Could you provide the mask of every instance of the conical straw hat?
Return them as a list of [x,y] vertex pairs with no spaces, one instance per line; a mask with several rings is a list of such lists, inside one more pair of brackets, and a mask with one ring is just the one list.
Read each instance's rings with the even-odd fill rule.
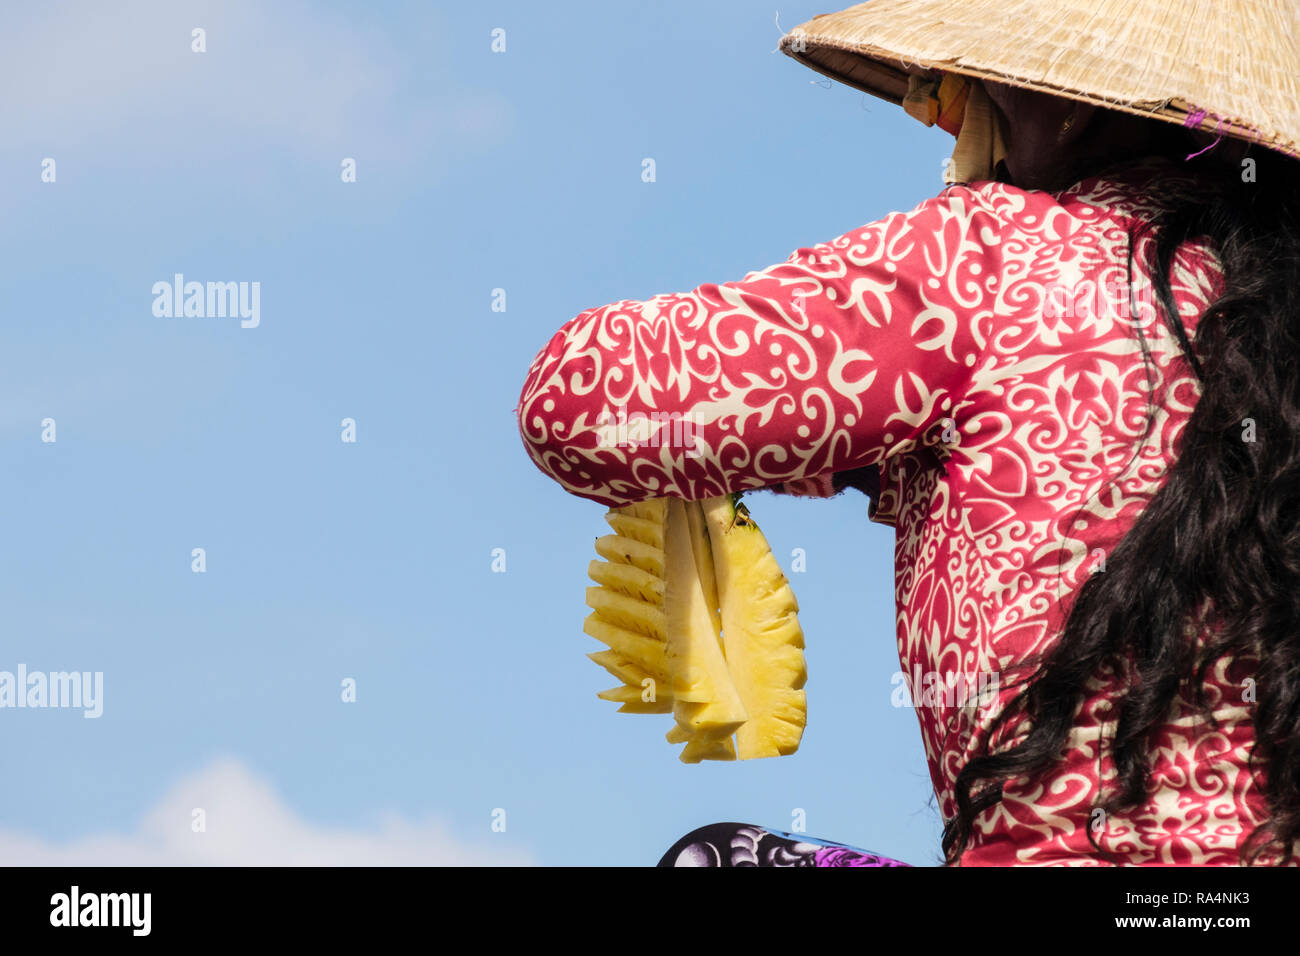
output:
[[951,72],[994,80],[1259,143],[1296,157],[1300,151],[1300,0],[885,0],[870,0],[837,13],[820,15],[788,32],[780,41],[781,50],[826,76],[898,104],[907,93],[909,76]]

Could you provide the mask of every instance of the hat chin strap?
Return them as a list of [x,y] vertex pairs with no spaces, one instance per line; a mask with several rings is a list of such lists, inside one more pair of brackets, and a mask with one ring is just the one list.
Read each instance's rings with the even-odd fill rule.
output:
[[954,74],[947,74],[938,80],[915,76],[909,77],[909,89],[901,104],[907,113],[928,126],[938,125],[956,136],[956,144],[951,157],[945,164],[944,181],[949,184],[996,179],[997,164],[1006,156],[1006,132],[1000,111],[988,96],[982,83],[970,78]]

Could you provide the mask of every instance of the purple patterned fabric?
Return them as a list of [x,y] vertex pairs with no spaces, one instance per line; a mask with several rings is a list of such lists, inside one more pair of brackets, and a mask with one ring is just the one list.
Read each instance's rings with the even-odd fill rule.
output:
[[892,859],[874,854],[846,848],[838,847],[819,849],[814,853],[815,866],[901,867],[909,865]]
[[773,831],[752,825],[735,823],[718,823],[697,829],[678,840],[659,862],[659,867],[740,867],[744,866],[809,867],[855,866],[866,867],[906,867],[910,865],[873,853],[796,834]]

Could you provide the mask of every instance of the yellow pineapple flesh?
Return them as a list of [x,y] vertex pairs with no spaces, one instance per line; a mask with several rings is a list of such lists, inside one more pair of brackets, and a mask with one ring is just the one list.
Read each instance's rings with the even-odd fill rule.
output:
[[[664,561],[662,526],[667,516],[667,502],[661,499],[613,510],[608,517],[615,534],[597,539],[596,550],[604,560],[591,561],[587,572],[597,586],[587,589],[587,604],[593,610],[584,622],[584,632],[608,645],[609,650],[588,655],[622,682],[624,687],[601,693],[601,698],[621,703],[620,711],[661,713],[672,712],[672,669],[668,656],[664,602]],[[646,680],[652,681],[646,694]]]
[[730,677],[711,617],[695,556],[684,501],[669,498],[665,542],[667,576],[665,586],[665,609],[669,663],[673,671],[674,718],[686,729],[711,739],[728,736],[746,720],[746,714]]
[[791,754],[797,750],[806,722],[804,636],[797,617],[798,603],[764,536],[745,508],[728,495],[702,502],[710,537],[717,577],[724,643],[729,671],[750,718],[737,732],[737,751],[741,760]]
[[610,649],[587,655],[622,683],[597,695],[619,705],[619,712],[673,714],[674,725],[667,735],[668,743],[685,745],[679,756],[683,762],[747,759],[795,752],[805,723],[803,636],[797,620],[797,603],[761,532],[731,494],[698,503],[665,497],[609,510],[605,518],[613,533],[595,541],[600,560],[590,562],[588,574],[596,586],[587,589],[588,616],[583,629]]

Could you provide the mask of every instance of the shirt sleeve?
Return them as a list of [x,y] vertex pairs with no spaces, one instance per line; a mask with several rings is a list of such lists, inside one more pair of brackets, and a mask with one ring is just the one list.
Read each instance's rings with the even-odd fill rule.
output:
[[669,495],[692,500],[875,465],[891,454],[934,442],[953,425],[948,417],[969,386],[997,295],[1001,242],[1008,227],[986,195],[967,187],[953,187],[908,213],[896,213],[822,244],[798,249],[786,261],[733,281],[638,301],[624,300],[584,311],[566,324],[532,362],[516,411],[523,441],[534,463],[569,492],[611,506]]

